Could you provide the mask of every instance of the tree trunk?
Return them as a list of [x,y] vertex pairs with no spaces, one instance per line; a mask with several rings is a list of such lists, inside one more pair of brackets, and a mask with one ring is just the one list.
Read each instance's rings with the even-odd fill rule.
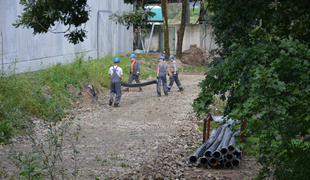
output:
[[182,0],[182,6],[181,23],[180,28],[177,32],[177,42],[176,55],[178,58],[182,58],[182,49],[184,33],[186,25],[186,16],[187,4],[187,0]]
[[200,12],[198,22],[199,20],[199,24],[203,24],[203,21],[205,21],[205,17],[204,16],[206,15],[207,11],[207,9],[204,3],[201,1],[200,4]]
[[169,39],[169,35],[168,22],[167,13],[168,15],[167,10],[167,0],[162,0],[161,4],[162,6],[163,23],[164,29],[164,42],[165,54],[165,58],[168,59],[170,54]]

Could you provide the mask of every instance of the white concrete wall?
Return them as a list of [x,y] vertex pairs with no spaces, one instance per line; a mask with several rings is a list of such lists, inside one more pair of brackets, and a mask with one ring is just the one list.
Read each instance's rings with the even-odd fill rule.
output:
[[[117,11],[128,11],[133,9],[132,5],[123,4],[123,0],[88,0],[88,4],[91,8],[90,19],[86,24],[82,26],[87,32],[87,37],[83,42],[76,45],[71,44],[64,38],[63,34],[56,34],[50,33],[33,35],[33,30],[25,28],[15,28],[12,24],[16,22],[17,18],[22,12],[23,8],[19,3],[20,0],[0,0],[0,36],[0,60],[1,69],[7,71],[15,66],[18,73],[20,72],[35,71],[50,64],[72,62],[76,56],[82,53],[87,57],[97,58],[97,47],[99,51],[99,57],[103,57],[107,55],[114,55],[131,53],[133,48],[132,41],[133,31],[131,27],[128,31],[125,26],[116,25],[114,22],[110,21],[108,17],[111,13],[107,12],[102,12],[98,13],[99,10],[105,10],[114,13]],[[60,24],[56,31],[64,31],[68,28]],[[97,35],[97,27],[99,31]],[[3,42],[1,39],[3,36]]]
[[[214,36],[212,35],[213,29],[211,28],[207,28],[206,29],[204,25],[197,24],[199,25],[194,25],[188,24],[190,25],[186,25],[183,41],[182,51],[183,50],[184,51],[190,48],[190,45],[195,44],[197,44],[197,48],[198,47],[203,50],[212,50],[217,48],[218,47],[215,43],[214,40]],[[159,36],[158,29],[158,25],[154,25],[156,30],[153,34],[151,42],[150,49],[157,50],[158,48]],[[169,25],[169,27],[175,27],[175,45],[174,43],[175,48],[174,49],[176,50],[177,42],[177,31],[179,30],[180,26],[181,25]],[[150,33],[145,39],[146,49],[147,49],[149,43],[150,35]],[[164,34],[162,30],[161,34],[163,42],[163,38]],[[161,50],[163,51],[164,50],[163,45],[162,44]],[[171,51],[171,53],[176,53],[173,51]],[[172,45],[170,42],[170,46]]]

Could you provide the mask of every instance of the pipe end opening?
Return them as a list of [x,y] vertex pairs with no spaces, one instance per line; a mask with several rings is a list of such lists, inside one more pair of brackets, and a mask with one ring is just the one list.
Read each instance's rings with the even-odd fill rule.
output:
[[205,165],[209,162],[208,161],[207,158],[201,158],[200,160],[200,164]]
[[212,152],[210,151],[206,151],[205,154],[206,157],[211,157]]
[[197,157],[195,156],[191,156],[190,159],[191,164],[192,163],[196,163],[197,161]]
[[218,164],[218,160],[214,158],[213,158],[209,159],[209,161],[210,165],[214,166]]
[[226,168],[230,168],[232,165],[231,161],[229,161],[225,163],[224,167]]
[[228,145],[228,151],[233,152],[235,151],[235,148],[234,147],[230,145],[229,147]]
[[213,157],[218,159],[219,158],[221,157],[221,153],[217,151],[213,153]]
[[240,163],[241,162],[237,159],[235,159],[232,161],[232,165],[235,167],[238,167]]
[[222,148],[221,151],[222,154],[225,155],[229,152],[228,151],[226,148]]
[[227,160],[232,160],[234,156],[231,154],[227,154],[226,157]]

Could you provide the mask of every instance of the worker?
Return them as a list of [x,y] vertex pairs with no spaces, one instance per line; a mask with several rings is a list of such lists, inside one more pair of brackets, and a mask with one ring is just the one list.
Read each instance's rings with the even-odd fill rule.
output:
[[161,89],[160,91],[161,85],[161,81],[163,85],[163,89],[166,97],[167,95],[168,97],[168,91],[166,75],[166,71],[167,69],[169,74],[171,77],[171,73],[169,67],[168,69],[168,65],[165,61],[164,63],[165,58],[164,56],[160,56],[158,60],[159,64],[158,62],[157,69],[157,77],[158,81],[157,86],[157,91],[159,98],[161,95]]
[[123,73],[123,71],[121,67],[119,67],[120,60],[119,58],[115,58],[114,61],[114,66],[110,67],[109,72],[109,76],[111,80],[110,85],[110,96],[109,105],[112,106],[114,97],[115,93],[116,95],[114,105],[114,107],[120,107],[119,105],[121,98],[121,81]]
[[168,86],[168,91],[170,91],[172,87],[174,82],[176,82],[177,85],[179,89],[178,92],[179,92],[184,90],[179,80],[178,75],[178,69],[176,61],[173,59],[175,59],[174,55],[170,55],[169,58],[170,61],[172,62],[170,70],[171,70],[172,76],[170,76],[170,82]]
[[[139,77],[140,71],[140,64],[136,59],[136,58],[135,54],[131,54],[130,56],[131,64],[130,69],[130,73],[128,81],[128,83],[132,83],[133,79],[134,81],[135,79],[136,83],[140,83]],[[140,87],[138,92],[142,92],[142,88]],[[129,88],[127,88],[123,91],[129,91]]]

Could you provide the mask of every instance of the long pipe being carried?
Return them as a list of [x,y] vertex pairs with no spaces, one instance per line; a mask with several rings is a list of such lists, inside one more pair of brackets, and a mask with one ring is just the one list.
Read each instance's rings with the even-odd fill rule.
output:
[[157,84],[158,82],[157,78],[156,80],[155,78],[154,80],[141,83],[134,83],[136,84],[129,83],[121,82],[121,85],[125,87],[140,87],[147,86],[153,84]]

